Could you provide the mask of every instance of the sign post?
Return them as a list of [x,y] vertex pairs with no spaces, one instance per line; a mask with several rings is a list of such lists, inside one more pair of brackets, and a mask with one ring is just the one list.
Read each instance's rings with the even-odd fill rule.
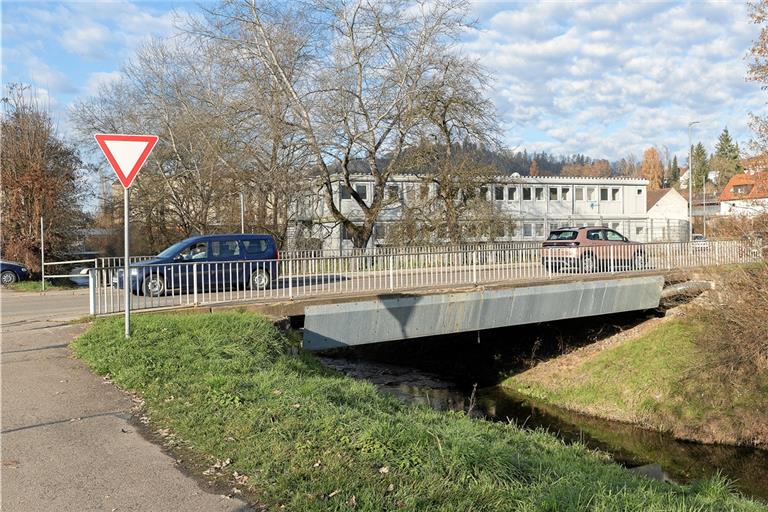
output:
[[[130,320],[131,286],[130,282],[129,239],[129,189],[138,172],[145,162],[158,140],[158,136],[150,135],[96,134],[95,139],[124,187],[124,259],[122,285],[124,289],[125,321],[125,338],[130,337],[131,331]],[[120,281],[118,276],[118,286]]]

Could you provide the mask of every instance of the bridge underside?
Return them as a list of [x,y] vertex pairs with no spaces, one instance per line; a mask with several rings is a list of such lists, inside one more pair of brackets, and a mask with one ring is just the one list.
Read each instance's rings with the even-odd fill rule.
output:
[[305,310],[304,335],[303,345],[306,350],[319,350],[511,326],[655,308],[659,306],[664,280],[664,276],[644,276],[619,279],[595,280],[502,289],[498,289],[427,295],[401,296],[341,303],[307,306]]

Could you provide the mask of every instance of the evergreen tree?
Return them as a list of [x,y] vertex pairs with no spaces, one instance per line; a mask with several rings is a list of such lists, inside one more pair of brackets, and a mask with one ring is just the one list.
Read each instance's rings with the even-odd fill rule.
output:
[[680,171],[676,155],[672,159],[667,177],[668,181],[668,186],[673,186],[678,184],[680,176]]
[[702,190],[704,182],[709,172],[709,161],[706,150],[703,144],[699,142],[694,147],[692,151],[692,162],[691,169],[689,173],[689,180],[691,189],[694,193]]
[[730,179],[734,175],[743,171],[739,163],[739,147],[732,139],[726,126],[719,138],[718,142],[715,149],[715,154],[711,160],[711,168],[718,173],[717,181],[720,186],[724,186]]

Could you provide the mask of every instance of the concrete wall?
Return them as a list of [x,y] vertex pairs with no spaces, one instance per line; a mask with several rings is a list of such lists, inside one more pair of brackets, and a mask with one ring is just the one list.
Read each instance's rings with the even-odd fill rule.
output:
[[379,299],[328,305],[308,306],[305,311],[304,349],[317,350],[478,330],[654,308],[658,307],[664,280],[662,276],[639,277],[612,279],[455,293],[413,296],[383,297]]

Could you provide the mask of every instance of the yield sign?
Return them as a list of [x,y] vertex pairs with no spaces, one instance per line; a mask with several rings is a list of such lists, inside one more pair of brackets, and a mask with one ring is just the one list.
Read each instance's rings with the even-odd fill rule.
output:
[[148,135],[98,134],[94,135],[100,147],[126,190],[130,187],[139,170],[145,162],[158,140],[158,136]]

